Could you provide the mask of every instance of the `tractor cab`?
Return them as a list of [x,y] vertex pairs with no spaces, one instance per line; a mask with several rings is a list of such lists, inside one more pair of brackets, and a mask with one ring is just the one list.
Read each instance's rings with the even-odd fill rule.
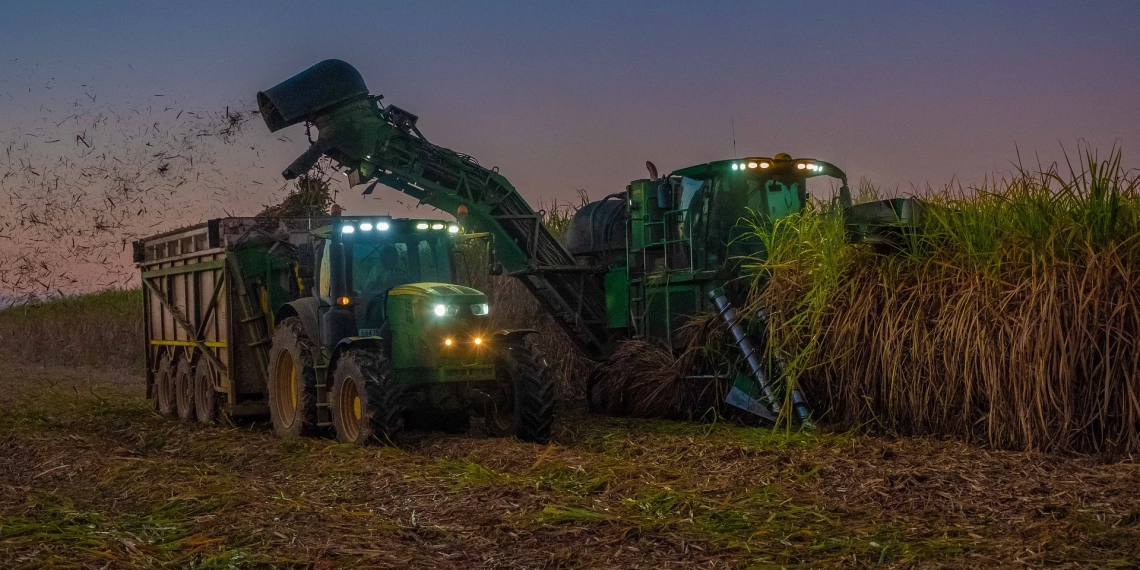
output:
[[325,341],[334,351],[337,345],[372,337],[385,344],[395,370],[407,383],[454,380],[457,368],[467,368],[460,376],[493,378],[493,372],[481,350],[490,331],[487,319],[490,310],[485,293],[453,283],[453,244],[463,236],[458,225],[437,220],[402,219],[363,217],[344,217],[315,232],[322,240],[315,290],[319,306],[328,309],[324,319],[331,321]]

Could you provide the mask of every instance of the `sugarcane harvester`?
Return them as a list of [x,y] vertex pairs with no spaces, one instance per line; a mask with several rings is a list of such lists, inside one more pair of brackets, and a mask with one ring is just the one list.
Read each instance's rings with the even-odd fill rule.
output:
[[[341,60],[326,60],[257,95],[261,115],[272,132],[300,123],[317,128],[318,135],[309,148],[282,173],[289,180],[307,172],[325,155],[342,167],[351,186],[367,184],[363,194],[371,194],[380,183],[454,216],[463,226],[487,233],[491,247],[493,270],[519,279],[583,352],[594,361],[605,361],[622,339],[644,339],[675,347],[678,329],[690,316],[713,309],[723,317],[741,357],[728,403],[774,420],[783,397],[770,378],[772,368],[761,353],[763,341],[755,324],[764,320],[737,315],[741,299],[740,258],[756,254],[760,247],[742,221],[752,210],[768,221],[800,211],[807,204],[806,179],[824,174],[841,180],[846,192],[846,177],[840,169],[819,160],[795,160],[786,155],[720,161],[684,168],[661,177],[650,164],[650,177],[632,182],[626,191],[586,205],[576,214],[562,242],[551,233],[540,216],[496,169],[483,167],[474,158],[428,142],[417,128],[417,116],[370,94],[358,71]],[[807,421],[808,406],[795,394],[795,417]],[[351,331],[351,323],[328,326]]]

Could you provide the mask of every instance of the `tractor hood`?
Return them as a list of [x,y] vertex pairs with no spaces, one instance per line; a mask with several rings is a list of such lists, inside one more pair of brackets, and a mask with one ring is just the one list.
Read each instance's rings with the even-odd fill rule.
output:
[[400,285],[391,289],[388,295],[409,295],[433,298],[441,300],[447,300],[481,302],[485,299],[484,293],[472,288],[454,284],[427,282]]
[[478,317],[485,316],[489,309],[485,294],[473,288],[445,283],[423,282],[400,285],[391,289],[388,294],[390,303],[398,299],[405,299],[414,307],[417,314],[430,314],[437,318],[456,317],[463,319],[473,316]]

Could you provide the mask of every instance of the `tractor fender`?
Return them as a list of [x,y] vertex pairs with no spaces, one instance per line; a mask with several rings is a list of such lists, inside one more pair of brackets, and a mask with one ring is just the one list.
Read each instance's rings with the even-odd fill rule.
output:
[[360,336],[356,337],[348,337],[341,340],[335,345],[330,355],[328,366],[329,381],[331,382],[333,374],[336,368],[340,356],[350,348],[373,348],[379,351],[383,351],[386,347],[383,337],[377,336]]
[[320,331],[318,313],[318,300],[314,297],[305,297],[282,305],[275,314],[274,322],[279,323],[287,318],[296,316],[300,318],[305,332],[311,341],[313,356],[313,362],[321,362],[320,347]]

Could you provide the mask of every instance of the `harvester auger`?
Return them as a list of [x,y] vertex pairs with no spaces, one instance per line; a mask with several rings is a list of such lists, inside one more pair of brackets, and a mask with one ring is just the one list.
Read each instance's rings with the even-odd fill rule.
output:
[[[764,315],[738,315],[743,298],[740,259],[760,253],[762,246],[743,221],[751,211],[767,222],[799,211],[807,205],[806,180],[823,174],[842,181],[841,193],[847,194],[846,175],[835,166],[815,159],[794,159],[785,154],[720,161],[688,167],[660,177],[650,163],[650,178],[630,182],[625,192],[586,205],[574,216],[563,242],[553,236],[539,216],[496,169],[483,167],[473,158],[430,143],[419,132],[415,115],[371,95],[358,71],[341,60],[326,60],[257,95],[261,114],[272,132],[301,122],[318,128],[317,140],[282,173],[287,180],[307,172],[324,155],[341,165],[351,185],[367,184],[365,195],[381,183],[455,216],[466,226],[490,233],[496,266],[521,280],[589,358],[606,361],[620,339],[650,340],[675,350],[678,329],[692,316],[713,310],[722,317],[740,356],[728,373],[733,385],[726,402],[773,421],[784,398],[779,385],[769,380],[774,368],[762,358]],[[795,418],[806,423],[810,413],[802,398],[793,393]]]

